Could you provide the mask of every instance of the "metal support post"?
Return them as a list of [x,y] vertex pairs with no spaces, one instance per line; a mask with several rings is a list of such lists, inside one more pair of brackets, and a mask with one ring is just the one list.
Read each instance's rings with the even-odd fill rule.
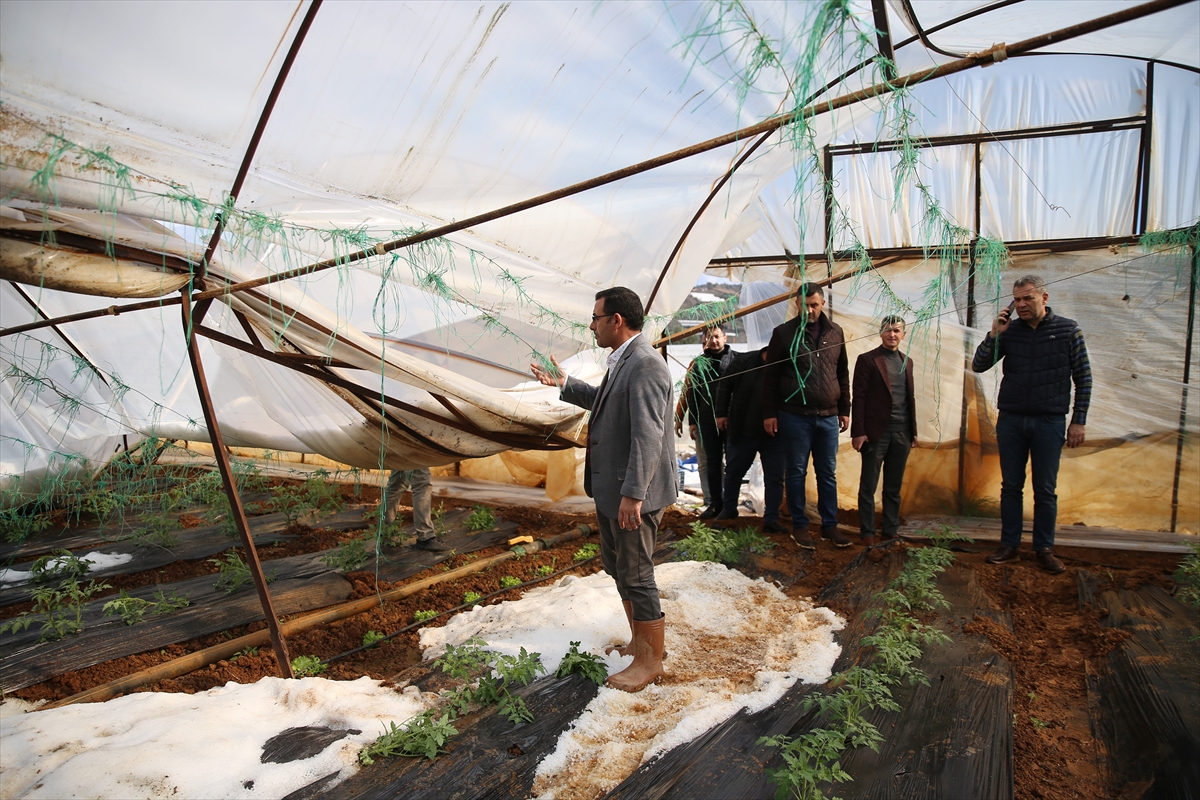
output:
[[198,339],[193,330],[191,292],[186,287],[182,293],[182,320],[189,358],[210,439],[225,491],[229,499],[230,509],[260,601],[282,678],[294,678],[290,656],[274,609],[260,561],[257,554],[233,476],[224,441],[216,417],[204,372],[199,349]]

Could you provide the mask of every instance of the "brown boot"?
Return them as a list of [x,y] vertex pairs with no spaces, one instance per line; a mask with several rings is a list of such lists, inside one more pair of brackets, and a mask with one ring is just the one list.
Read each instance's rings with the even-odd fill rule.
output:
[[662,662],[664,645],[665,618],[661,617],[657,620],[649,621],[633,620],[633,639],[632,643],[634,658],[633,663],[623,671],[609,677],[606,682],[606,686],[628,692],[636,692],[653,682],[664,674]]
[[631,632],[630,643],[623,645],[616,645],[605,648],[606,655],[611,654],[614,650],[622,656],[633,655],[633,639],[634,623],[632,615],[632,602],[625,599],[622,603],[627,621],[630,627]]

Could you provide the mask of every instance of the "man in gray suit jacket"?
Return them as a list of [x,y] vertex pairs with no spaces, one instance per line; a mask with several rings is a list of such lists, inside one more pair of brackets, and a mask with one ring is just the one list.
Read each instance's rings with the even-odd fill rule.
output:
[[615,580],[631,630],[630,644],[616,649],[623,655],[634,655],[633,664],[608,679],[610,687],[636,692],[662,675],[664,620],[654,576],[652,555],[663,512],[677,497],[677,469],[671,425],[672,382],[665,362],[641,333],[644,316],[641,300],[631,289],[616,287],[598,292],[590,326],[599,346],[612,348],[605,377],[598,388],[564,375],[553,356],[551,369],[535,364],[530,368],[542,384],[561,387],[561,399],[591,411],[585,474],[585,492],[595,500],[601,539],[601,558],[606,572]]

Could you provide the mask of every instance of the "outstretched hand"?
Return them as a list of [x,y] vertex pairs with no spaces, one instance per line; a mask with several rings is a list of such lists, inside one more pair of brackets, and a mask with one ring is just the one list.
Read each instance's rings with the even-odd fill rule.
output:
[[530,367],[535,378],[544,385],[549,386],[561,387],[566,381],[566,376],[553,355],[551,355],[550,360],[552,367],[547,369],[535,363],[531,363]]

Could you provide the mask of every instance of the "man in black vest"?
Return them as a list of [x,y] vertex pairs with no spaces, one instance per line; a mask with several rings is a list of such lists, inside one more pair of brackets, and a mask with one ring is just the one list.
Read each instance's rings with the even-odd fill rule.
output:
[[760,455],[763,469],[765,506],[762,529],[764,533],[786,533],[786,529],[778,523],[784,495],[784,449],[781,437],[767,435],[762,423],[762,379],[768,350],[765,346],[758,351],[737,354],[717,388],[717,427],[726,432],[726,467],[723,492],[724,506],[716,520],[736,519],[742,479],[750,468],[756,454]]
[[[1026,275],[1014,282],[1013,303],[995,318],[991,331],[979,345],[971,365],[974,372],[984,372],[1003,359],[1003,375],[997,404],[999,412],[996,426],[1002,478],[1001,499],[1002,545],[985,560],[996,565],[1017,560],[1022,531],[1025,466],[1031,464],[1034,499],[1033,544],[1040,567],[1055,575],[1065,570],[1053,553],[1057,513],[1057,475],[1063,445],[1075,447],[1083,443],[1092,385],[1091,371],[1083,335],[1075,321],[1055,315],[1047,304],[1046,282],[1038,275]],[[1071,409],[1071,383],[1074,387],[1074,403]],[[1070,409],[1072,413],[1069,427],[1065,418]]]

